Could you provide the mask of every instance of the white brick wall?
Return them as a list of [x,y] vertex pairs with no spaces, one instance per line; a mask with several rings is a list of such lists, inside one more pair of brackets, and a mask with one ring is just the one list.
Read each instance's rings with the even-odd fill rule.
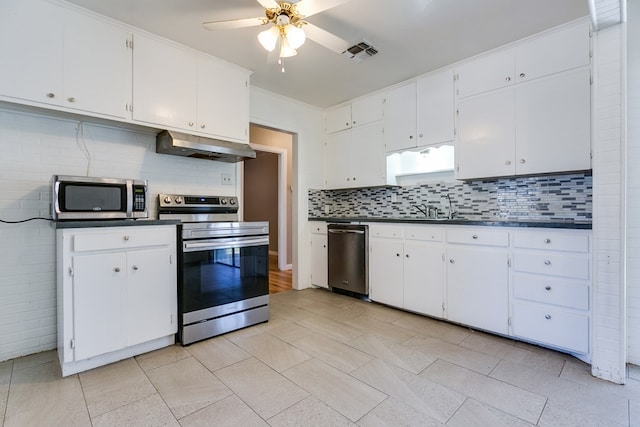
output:
[[627,6],[627,38],[628,42],[627,51],[627,74],[628,78],[627,99],[627,231],[627,318],[628,362],[640,365],[640,169],[636,166],[640,164],[640,78],[640,14],[640,1],[628,1]]
[[601,31],[594,38],[594,132],[593,136],[594,238],[594,300],[592,373],[596,376],[612,381],[621,383],[625,381],[625,359],[626,341],[625,332],[624,245],[625,241],[624,226],[624,155],[624,73],[625,25],[617,25]]
[[[157,213],[155,198],[159,192],[192,192],[206,194],[237,195],[237,186],[221,186],[221,173],[236,174],[236,165],[202,160],[155,154],[155,134],[87,124],[78,132],[79,122],[14,112],[9,110],[0,110],[0,220],[18,220],[39,216],[49,217],[50,191],[50,179],[53,174],[86,175],[89,163],[79,143],[83,138],[91,157],[90,176],[141,178],[149,180],[152,205],[151,217],[156,217]],[[0,224],[0,361],[19,356],[56,348],[55,233],[47,221],[34,221],[22,224]]]

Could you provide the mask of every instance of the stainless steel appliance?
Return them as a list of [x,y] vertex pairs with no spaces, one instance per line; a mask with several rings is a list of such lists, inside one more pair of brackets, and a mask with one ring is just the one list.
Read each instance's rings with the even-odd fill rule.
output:
[[135,219],[148,217],[148,182],[143,180],[89,177],[62,175],[53,175],[52,180],[51,214],[53,220],[116,219]]
[[236,197],[171,195],[159,194],[159,219],[178,219],[182,222],[178,227],[178,340],[184,345],[269,320],[268,222],[238,222],[238,202]]
[[256,157],[256,152],[247,144],[202,137],[173,131],[164,130],[157,135],[156,140],[156,151],[160,153],[233,163]]
[[341,290],[360,295],[368,295],[369,291],[368,262],[368,226],[351,224],[328,224],[328,285],[333,290]]

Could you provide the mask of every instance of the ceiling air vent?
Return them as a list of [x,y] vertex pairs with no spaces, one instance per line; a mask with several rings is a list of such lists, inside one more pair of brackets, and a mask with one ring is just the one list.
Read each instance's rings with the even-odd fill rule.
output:
[[374,47],[367,41],[363,39],[363,40],[346,49],[342,54],[358,63],[362,62],[363,60],[375,55],[378,53],[378,49]]

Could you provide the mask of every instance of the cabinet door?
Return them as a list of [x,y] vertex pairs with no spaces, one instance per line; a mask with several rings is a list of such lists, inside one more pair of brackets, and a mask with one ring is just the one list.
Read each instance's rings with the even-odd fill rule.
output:
[[589,22],[584,23],[545,35],[521,44],[516,47],[516,81],[521,82],[563,71],[588,65],[590,61],[590,47]]
[[453,72],[447,71],[422,78],[417,81],[417,133],[418,139],[417,143],[419,146],[426,145],[437,144],[454,140],[454,122],[455,114],[454,97],[455,99]]
[[168,45],[136,33],[133,55],[133,119],[140,121],[171,127],[196,130],[196,56],[179,48]]
[[386,151],[389,152],[413,148],[418,145],[416,134],[416,122],[417,118],[416,105],[416,83],[412,83],[395,88],[387,93],[385,107],[385,137]]
[[328,287],[328,267],[327,260],[328,262],[327,245],[327,236],[325,235],[311,234],[311,283],[314,285],[324,287]]
[[443,308],[444,296],[443,292],[444,284],[443,251],[442,246],[433,244],[415,242],[404,244],[404,308],[412,311],[437,317],[443,317]]
[[128,279],[126,292],[127,296],[126,328],[127,345],[131,346],[151,340],[173,334],[177,332],[177,318],[176,311],[177,303],[176,272],[175,266],[170,263],[171,252],[169,248],[160,248],[128,252],[127,257],[127,271]]
[[347,129],[351,127],[351,106],[350,104],[328,111],[326,114],[326,132],[331,133]]
[[350,169],[354,178],[351,182],[352,187],[377,186],[386,184],[386,162],[384,148],[384,138],[383,127],[381,123],[376,123],[351,129],[351,142],[347,155]]
[[326,181],[328,189],[345,188],[350,186],[352,175],[350,174],[352,166],[349,156],[351,141],[351,130],[347,130],[327,135],[326,156]]
[[508,256],[506,250],[502,250],[483,248],[473,248],[461,246],[450,246],[447,250],[446,272],[447,276],[447,296],[446,313],[449,320],[490,331],[504,334],[508,334]]
[[359,126],[383,119],[384,115],[384,97],[381,95],[373,95],[354,101],[351,106],[351,114],[352,126]]
[[456,178],[465,179],[513,175],[516,169],[514,164],[515,150],[515,124],[514,99],[515,93],[512,87],[502,90],[489,92],[481,95],[460,100],[458,106],[458,139],[456,147]]
[[228,139],[232,139],[244,142],[248,140],[249,113],[248,82],[248,76],[244,73],[209,58],[199,57],[197,63],[197,112],[198,118],[197,127],[198,131],[211,134]]
[[402,308],[404,300],[403,289],[403,244],[401,240],[381,239],[370,239],[370,257],[369,261],[370,269],[370,298],[374,301],[396,307]]
[[127,326],[126,306],[127,302],[125,288],[127,279],[126,256],[123,252],[106,254],[77,255],[72,258],[73,272],[73,322],[75,347],[74,352],[76,361],[117,350],[126,347],[125,333]]
[[515,81],[514,76],[515,62],[513,49],[510,49],[489,55],[461,65],[456,71],[458,75],[457,90],[457,94],[459,98],[465,97],[512,85]]
[[527,174],[584,170],[591,169],[591,147],[590,72],[588,67],[559,74],[516,86],[516,170],[517,174]]
[[131,51],[127,46],[127,33],[122,29],[82,14],[67,10],[64,33],[64,81],[62,106],[123,118],[127,117],[127,105],[130,101],[131,79]]
[[0,5],[0,53],[3,59],[0,69],[0,95],[52,104],[60,104],[62,92],[63,28],[63,9],[44,0],[1,0]]

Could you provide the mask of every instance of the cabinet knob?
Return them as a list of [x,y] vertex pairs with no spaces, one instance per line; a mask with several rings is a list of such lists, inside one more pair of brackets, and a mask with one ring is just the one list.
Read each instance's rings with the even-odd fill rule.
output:
[[414,138],[412,134],[411,136],[410,134],[409,139],[413,139]]
[[506,83],[507,82],[511,81],[511,77],[509,76],[508,75],[505,79]]
[[508,160],[504,163],[507,165],[510,165],[511,163],[512,162]]
[[454,259],[451,259],[449,260],[450,264],[454,264],[455,263]]
[[191,128],[194,124],[193,122],[189,122],[188,124]]
[[546,287],[545,285],[545,290],[550,291],[551,290],[551,286],[547,285]]
[[549,265],[551,265],[551,261],[550,260],[546,260],[545,259],[544,264],[548,266]]
[[139,267],[135,265],[131,268],[136,271],[140,268]]
[[547,314],[546,316],[545,314],[545,319],[550,320],[551,319],[551,315]]
[[50,92],[46,94],[46,97],[50,98],[54,98],[55,96],[55,94]]
[[204,129],[205,127],[205,126],[203,123],[200,127],[202,128],[200,129]]
[[114,270],[116,273],[121,271],[119,267],[115,267],[117,268],[114,268]]
[[125,235],[124,237],[123,235],[123,240],[127,241],[131,238],[127,235]]
[[356,121],[353,121],[353,125],[357,124],[356,123]]
[[69,97],[68,100],[68,102],[73,103],[76,101],[76,98],[72,97]]
[[423,138],[423,134],[421,132],[419,135],[419,138]]
[[472,239],[477,240],[478,239],[478,235],[474,235],[473,234]]
[[520,162],[522,164],[524,164],[526,162],[525,159],[520,159],[519,163]]
[[395,255],[398,257],[400,257],[400,254],[398,253]]
[[550,244],[551,243],[551,239],[547,238],[544,240],[545,245],[546,244]]
[[520,78],[524,78],[525,77],[525,73],[520,73],[519,76]]
[[409,254],[406,254],[405,257],[408,258],[410,257]]

